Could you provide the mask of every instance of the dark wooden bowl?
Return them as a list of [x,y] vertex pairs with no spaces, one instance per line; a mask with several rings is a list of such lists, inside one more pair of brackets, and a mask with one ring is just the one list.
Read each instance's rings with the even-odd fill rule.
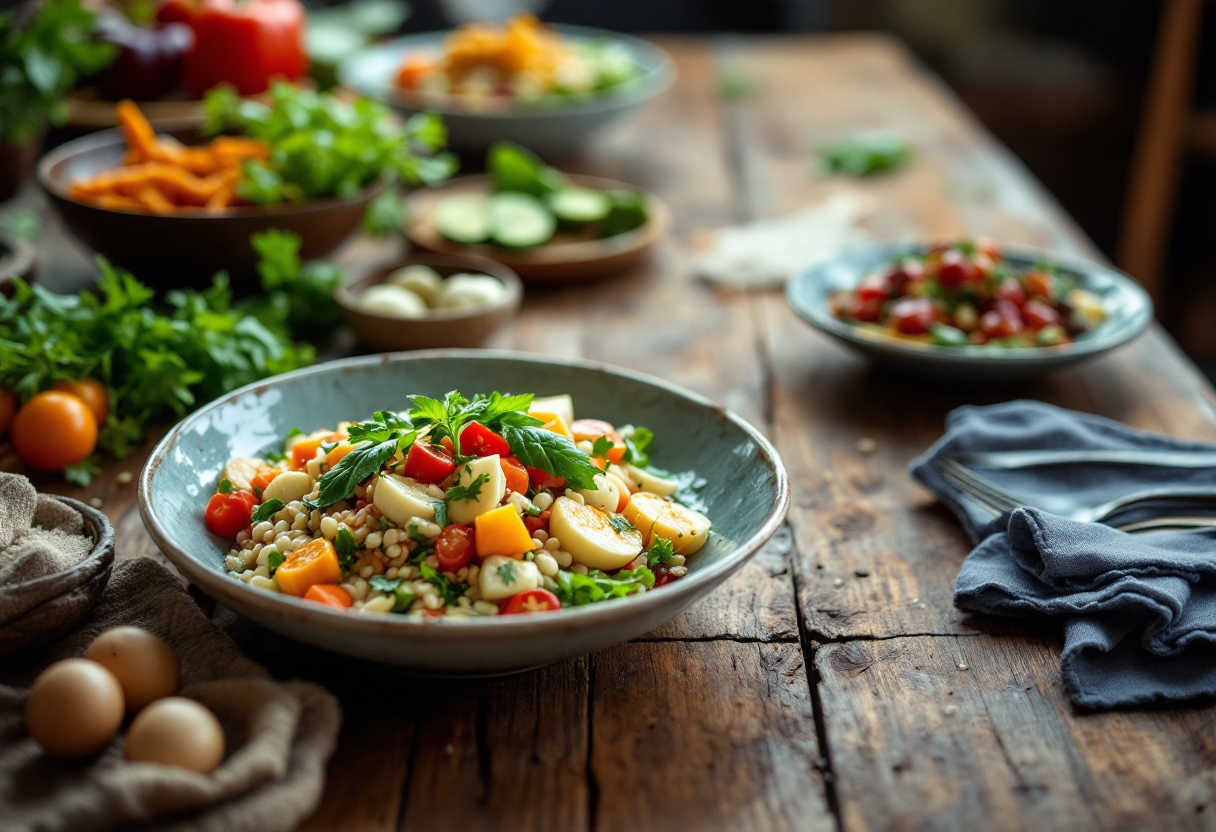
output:
[[[380,192],[382,185],[377,182],[352,198],[319,200],[295,204],[238,207],[216,212],[193,208],[170,216],[109,210],[68,199],[70,184],[121,164],[128,149],[120,129],[99,132],[65,143],[44,156],[37,166],[37,179],[54,209],[69,231],[84,245],[131,272],[141,281],[157,288],[206,287],[215,271],[226,270],[238,295],[258,291],[257,256],[250,243],[251,234],[273,228],[292,232],[302,237],[300,255],[304,260],[328,257],[359,227],[369,202]],[[199,143],[197,131],[185,129],[167,132],[186,144]]]
[[18,584],[0,586],[0,607],[6,617],[0,619],[0,657],[42,646],[70,630],[93,608],[108,581],[114,557],[114,531],[105,514],[78,501],[64,497],[57,499],[83,515],[86,531],[93,537],[94,545],[87,556],[68,570]]

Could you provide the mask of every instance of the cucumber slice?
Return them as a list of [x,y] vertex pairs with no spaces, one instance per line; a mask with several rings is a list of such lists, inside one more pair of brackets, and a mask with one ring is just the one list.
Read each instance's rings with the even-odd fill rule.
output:
[[541,245],[551,239],[556,229],[556,217],[537,198],[521,193],[507,192],[496,194],[489,199],[488,210],[490,221],[490,233],[493,240],[500,245],[511,248],[529,248]]
[[629,232],[645,224],[648,218],[645,196],[642,192],[630,190],[619,189],[606,192],[612,204],[612,208],[608,215],[600,224],[600,232],[605,238]]
[[608,216],[613,206],[611,199],[603,192],[589,189],[572,188],[561,190],[546,196],[545,202],[560,222],[577,225],[600,221]]
[[486,241],[490,236],[490,223],[487,197],[481,194],[459,194],[443,199],[436,207],[434,217],[435,225],[440,234],[447,239],[460,244],[476,244]]

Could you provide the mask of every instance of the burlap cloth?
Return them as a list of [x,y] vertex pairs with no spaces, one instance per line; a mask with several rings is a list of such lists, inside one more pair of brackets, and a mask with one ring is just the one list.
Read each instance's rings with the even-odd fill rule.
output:
[[[150,558],[117,561],[101,600],[79,628],[23,663],[7,660],[0,667],[0,830],[11,832],[152,829],[179,832],[275,832],[292,830],[316,808],[323,791],[325,763],[334,750],[341,717],[336,699],[316,684],[297,681],[277,683],[207,619],[176,577]],[[128,763],[122,758],[123,733],[98,758],[74,764],[48,759],[25,731],[24,704],[32,679],[53,660],[80,655],[101,631],[123,624],[139,625],[165,638],[181,660],[183,694],[209,706],[224,727],[228,753],[223,764],[209,776],[148,763]],[[0,488],[0,533],[8,522],[4,493]]]

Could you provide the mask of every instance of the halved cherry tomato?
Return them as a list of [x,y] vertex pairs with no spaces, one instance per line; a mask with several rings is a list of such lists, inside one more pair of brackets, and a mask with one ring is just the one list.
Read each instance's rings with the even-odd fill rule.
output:
[[460,433],[460,447],[462,454],[482,457],[494,455],[504,456],[510,454],[510,447],[503,437],[495,433],[478,422],[472,421]]
[[6,432],[11,424],[19,404],[19,400],[16,394],[11,391],[12,390],[0,390],[0,437]]
[[884,300],[876,298],[865,299],[854,296],[848,302],[848,306],[844,311],[847,316],[861,322],[876,322],[880,320]]
[[938,280],[942,288],[948,290],[956,289],[969,282],[973,282],[975,275],[975,270],[971,260],[963,253],[953,249],[943,253],[938,269]]
[[444,528],[436,540],[435,547],[435,554],[439,564],[443,571],[455,571],[471,562],[476,552],[476,542],[474,529],[471,525],[451,524]]
[[442,446],[436,446],[420,439],[412,445],[407,455],[404,471],[405,475],[421,483],[436,484],[441,482],[455,471],[455,464],[449,451]]
[[251,486],[254,490],[254,495],[259,495],[264,492],[266,488],[282,471],[274,468],[265,467],[260,469],[257,473],[250,481]]
[[500,465],[506,480],[506,487],[508,491],[525,494],[529,486],[529,477],[526,469],[515,456],[501,456]]
[[995,289],[993,294],[995,298],[1008,301],[1012,303],[1016,306],[1021,307],[1026,301],[1026,293],[1020,282],[1013,278],[1008,278],[1000,283]]
[[1050,325],[1058,325],[1060,321],[1059,313],[1053,308],[1038,300],[1031,300],[1026,303],[1022,309],[1022,314],[1027,326],[1037,330]]
[[589,441],[594,442],[601,437],[606,437],[614,444],[607,452],[608,462],[619,464],[624,457],[626,450],[623,438],[610,423],[601,420],[591,419],[580,419],[573,422],[570,427],[575,441]]
[[349,593],[340,586],[329,584],[314,584],[308,588],[303,597],[308,600],[324,604],[339,609],[344,609],[352,606],[353,600]]
[[531,483],[534,490],[538,491],[546,489],[563,489],[565,485],[565,480],[561,477],[556,477],[538,468],[527,466],[526,469]]
[[523,517],[525,526],[530,534],[534,536],[538,530],[544,530],[547,534],[549,530],[550,510],[546,509],[540,515],[534,516],[527,516]]
[[36,395],[17,411],[11,426],[11,439],[14,449],[21,461],[32,468],[47,472],[58,472],[69,466],[87,459],[93,452],[96,445],[98,430],[95,416],[85,402],[75,396],[59,391],[46,391]]
[[92,412],[99,427],[105,424],[109,410],[109,397],[105,386],[100,382],[92,378],[86,377],[76,381],[60,381],[53,384],[52,389],[70,394],[82,400]]
[[936,310],[932,301],[926,298],[914,297],[900,299],[891,311],[892,326],[900,333],[911,335],[927,333],[935,321]]
[[225,538],[234,538],[240,532],[249,528],[256,499],[252,493],[245,491],[236,491],[225,494],[216,493],[209,500],[205,513],[205,524],[212,533]]
[[559,599],[552,593],[545,589],[537,588],[518,593],[510,598],[502,614],[512,614],[529,613],[560,610],[561,606]]

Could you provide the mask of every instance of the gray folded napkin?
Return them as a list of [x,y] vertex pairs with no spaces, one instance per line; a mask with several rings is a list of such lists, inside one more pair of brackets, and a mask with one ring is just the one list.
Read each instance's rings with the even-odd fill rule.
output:
[[[21,664],[7,660],[0,668],[0,827],[7,832],[83,832],[132,828],[183,832],[289,832],[316,808],[322,792],[326,762],[335,747],[341,716],[335,697],[313,683],[273,681],[262,667],[241,654],[232,641],[208,620],[173,574],[147,557],[118,561],[100,601],[78,629]],[[25,730],[24,705],[30,683],[53,660],[81,655],[99,632],[121,624],[139,625],[163,637],[180,657],[183,695],[198,700],[213,711],[224,729],[228,753],[221,767],[206,775],[154,764],[126,762],[122,757],[123,733],[96,758],[81,762],[61,762],[46,757]]]
[[[941,478],[931,462],[939,456],[966,451],[1069,448],[1134,449],[1214,451],[1213,446],[1138,432],[1112,421],[1035,402],[1018,401],[987,407],[962,407],[948,415],[946,436],[910,465],[911,474],[951,508],[978,544],[965,560],[956,581],[954,605],[965,612],[1012,616],[1059,616],[1065,631],[1060,667],[1069,696],[1076,705],[1097,709],[1216,696],[1216,530],[1129,535],[1105,526],[1080,523],[1036,509],[1021,509],[994,520]],[[1069,494],[1095,503],[1158,485],[1216,485],[1216,470],[1140,466],[1071,465],[982,474],[997,485],[1041,498]]]

